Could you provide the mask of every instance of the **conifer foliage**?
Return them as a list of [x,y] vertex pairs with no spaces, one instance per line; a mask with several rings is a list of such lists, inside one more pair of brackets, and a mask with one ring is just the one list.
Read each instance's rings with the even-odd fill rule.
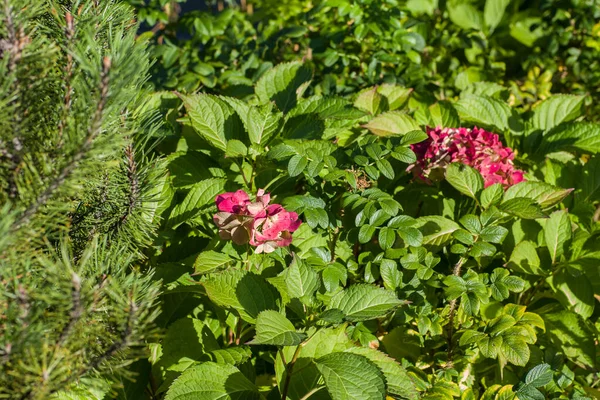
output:
[[147,156],[156,127],[156,119],[144,110],[141,99],[149,65],[145,45],[135,40],[136,26],[130,7],[108,0],[2,0],[0,4],[0,198],[0,398],[31,399],[54,398],[67,388],[70,392],[81,380],[102,378],[104,383],[142,354],[145,341],[154,335],[153,321],[158,311],[155,306],[159,288],[145,267],[142,246],[151,243],[159,202],[156,191],[164,177],[161,161]]

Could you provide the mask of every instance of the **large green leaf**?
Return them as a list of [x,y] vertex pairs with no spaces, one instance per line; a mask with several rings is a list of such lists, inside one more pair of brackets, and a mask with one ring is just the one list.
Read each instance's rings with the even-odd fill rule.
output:
[[453,232],[460,228],[457,223],[447,218],[440,216],[427,216],[418,218],[415,227],[421,231],[423,235],[423,245],[443,246],[451,240]]
[[544,213],[542,212],[541,208],[535,200],[529,198],[523,197],[516,197],[504,201],[497,207],[503,212],[525,219],[535,219],[543,217]]
[[328,307],[330,309],[339,309],[345,314],[345,318],[350,321],[363,321],[377,318],[383,316],[402,304],[393,291],[367,284],[357,284],[337,294],[332,298]]
[[534,243],[526,240],[518,243],[511,254],[507,267],[516,272],[537,275],[545,275],[544,271],[541,267],[541,263]]
[[596,357],[596,348],[594,334],[579,315],[570,311],[561,311],[554,313],[541,313],[546,325],[547,331],[552,341],[558,349],[562,352],[572,361],[582,366],[594,369]]
[[249,346],[241,345],[243,346],[236,346],[228,347],[223,349],[219,349],[211,351],[205,354],[201,357],[201,361],[211,361],[220,364],[226,364],[237,365],[242,364],[249,360],[252,356],[252,352]]
[[255,385],[246,378],[236,367],[226,364],[219,364],[211,362],[205,362],[187,370],[178,378],[173,382],[166,395],[165,400],[253,400],[262,398]]
[[285,270],[284,275],[286,284],[290,298],[298,298],[307,302],[320,287],[320,281],[318,273],[311,268],[307,263],[295,256],[289,268]]
[[295,328],[291,322],[283,315],[277,311],[267,310],[260,313],[257,318],[256,325],[256,336],[249,344],[261,344],[281,346],[292,346],[300,344],[306,338],[306,334],[302,333],[296,332]]
[[387,110],[388,106],[386,98],[378,92],[377,87],[373,87],[364,90],[359,93],[354,103],[354,106],[359,109],[367,112],[372,115],[376,115],[382,112]]
[[560,125],[550,131],[543,137],[542,142],[538,149],[538,153],[543,155],[552,152],[564,150],[578,150],[591,153],[596,153],[600,152],[600,124],[587,122],[568,122]]
[[255,91],[259,100],[263,105],[273,100],[278,108],[285,113],[286,113],[295,107],[306,83],[310,81],[312,77],[312,73],[310,69],[299,62],[281,63],[265,73],[256,84]]
[[497,99],[485,96],[469,95],[459,100],[455,105],[461,117],[461,120],[473,123],[484,127],[495,128],[500,131],[505,131],[509,129],[509,119],[511,115],[510,107],[505,103]]
[[368,400],[385,399],[386,392],[384,375],[377,367],[365,357],[357,354],[345,353],[332,353],[320,358],[315,361],[316,365],[323,377],[327,389],[333,400]]
[[276,288],[262,277],[258,275],[239,270],[228,270],[223,272],[210,275],[201,281],[210,300],[220,307],[231,308],[235,309],[243,319],[251,323],[255,323],[258,315],[261,311],[268,310],[279,310],[280,295]]
[[507,7],[511,0],[486,0],[484,8],[484,21],[487,28],[491,32],[498,26],[504,16],[506,7]]
[[195,260],[194,265],[195,273],[199,274],[204,273],[208,273],[225,266],[229,264],[233,261],[229,255],[224,253],[220,253],[212,250],[208,250],[200,253]]
[[483,20],[481,12],[473,5],[467,2],[456,0],[452,0],[447,3],[448,14],[453,23],[464,29],[469,29],[482,30],[483,26]]
[[228,140],[235,138],[241,137],[243,132],[243,126],[238,115],[231,106],[220,98],[215,96],[206,94],[186,95],[180,94],[186,109],[192,126],[197,133],[212,146],[222,151],[226,150]]
[[544,182],[532,181],[524,181],[509,187],[506,191],[503,197],[504,201],[520,197],[528,198],[536,201],[542,209],[546,209],[559,203],[567,196],[571,193],[573,189],[563,189]]
[[404,368],[392,358],[382,352],[368,347],[353,347],[345,351],[352,353],[361,355],[365,357],[375,364],[384,374],[386,382],[387,392],[392,395],[405,399],[411,400],[415,400],[419,397],[414,383]]
[[421,130],[418,123],[411,117],[409,115],[399,111],[390,111],[377,116],[363,126],[376,135],[385,137],[390,136],[404,135],[409,132]]
[[249,138],[251,142],[260,145],[265,145],[281,128],[283,119],[281,113],[273,112],[273,105],[270,103],[261,107],[251,107],[249,108],[245,124],[247,129]]
[[554,275],[548,278],[548,282],[554,291],[554,295],[566,308],[575,312],[585,319],[588,319],[594,313],[595,304],[594,291],[592,285],[585,275],[574,276],[564,268],[555,273]]
[[532,123],[534,128],[547,131],[559,125],[564,122],[572,121],[582,115],[583,110],[582,108],[585,96],[570,95],[564,94],[556,94],[543,101],[535,107],[532,119]]
[[484,187],[484,182],[480,173],[473,168],[464,164],[458,163],[452,163],[447,167],[445,175],[448,182],[456,189],[460,192],[474,199],[478,199],[478,194]]
[[219,178],[214,178],[202,181],[194,185],[190,190],[182,202],[177,204],[171,211],[167,224],[170,227],[175,228],[181,224],[203,212],[207,211],[213,205],[217,195],[223,193],[226,180]]
[[567,212],[562,209],[551,214],[549,219],[545,222],[544,229],[544,237],[553,263],[557,262],[558,258],[564,253],[566,243],[571,237],[571,223]]

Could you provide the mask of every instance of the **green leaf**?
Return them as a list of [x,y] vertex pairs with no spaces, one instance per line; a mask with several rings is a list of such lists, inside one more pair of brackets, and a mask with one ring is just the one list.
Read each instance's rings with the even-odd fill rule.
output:
[[393,168],[389,161],[385,159],[381,159],[376,161],[376,166],[381,173],[387,178],[390,179],[394,179],[395,175],[394,169]]
[[277,113],[273,112],[273,106],[271,103],[261,107],[250,107],[247,116],[245,123],[249,138],[251,142],[260,145],[266,145],[272,137],[281,129],[283,119],[281,113]]
[[521,197],[517,197],[507,200],[503,201],[498,207],[499,210],[512,215],[525,219],[535,219],[543,217],[544,215],[540,207],[535,200],[529,198]]
[[545,396],[539,391],[536,388],[544,386],[553,381],[553,372],[550,365],[545,363],[536,366],[530,370],[526,376],[524,381],[520,382],[515,388],[516,394],[520,400],[544,400]]
[[232,262],[234,260],[227,254],[221,253],[210,250],[202,252],[198,255],[194,263],[195,274],[199,274],[208,273],[225,266]]
[[239,140],[233,139],[228,141],[226,147],[225,156],[231,158],[239,158],[243,157],[247,155],[248,149],[245,144]]
[[464,29],[482,30],[483,24],[481,12],[477,10],[477,8],[470,4],[459,0],[452,1],[449,1],[447,5],[448,13],[450,18],[453,23]]
[[206,94],[187,95],[179,94],[179,96],[183,101],[193,128],[201,137],[214,147],[222,151],[226,151],[228,140],[242,136],[243,130],[241,121],[234,109],[227,103],[218,97]]
[[510,0],[486,0],[484,11],[484,21],[487,28],[489,32],[493,32],[496,27],[500,24],[504,15],[506,8],[510,2]]
[[529,360],[530,356],[530,350],[528,345],[525,341],[523,337],[519,335],[508,335],[503,337],[503,342],[500,348],[502,353],[508,362],[518,366],[525,366]]
[[359,109],[367,112],[372,115],[376,115],[384,111],[387,111],[388,106],[386,98],[379,93],[376,86],[372,88],[366,89],[359,93],[354,103],[354,106]]
[[385,354],[377,350],[366,347],[353,347],[345,351],[347,352],[364,356],[377,366],[383,372],[386,381],[387,391],[390,395],[398,396],[403,399],[414,400],[418,399],[418,394],[414,383],[404,368],[392,358]]
[[200,320],[191,318],[182,318],[172,323],[168,328],[162,343],[163,352],[158,362],[161,368],[178,371],[183,371],[195,361],[200,360],[205,353],[219,349],[219,346],[209,326]]
[[368,224],[364,224],[366,225],[361,226],[359,231],[358,238],[359,242],[365,244],[363,243],[367,243],[372,239],[374,232],[375,234],[376,229],[375,227]]
[[238,365],[242,364],[249,360],[252,356],[252,352],[249,346],[241,345],[243,346],[235,346],[211,351],[205,354],[201,357],[201,361],[211,361],[219,364],[223,364]]
[[260,344],[282,346],[294,346],[299,344],[306,338],[306,334],[296,332],[295,328],[291,322],[283,315],[277,311],[267,310],[260,313],[257,318],[256,325],[256,337],[248,344]]
[[379,399],[384,400],[386,393],[384,375],[376,366],[365,357],[357,354],[347,353],[332,353],[316,360],[315,362],[319,371],[322,375],[327,389],[333,400],[352,400]]
[[305,83],[309,82],[312,78],[312,71],[299,62],[281,63],[265,73],[256,84],[255,91],[259,100],[263,105],[273,100],[278,108],[285,113],[286,113],[295,107],[300,96]]
[[445,175],[448,182],[456,189],[460,192],[472,198],[477,200],[478,193],[483,189],[484,185],[483,179],[480,173],[471,167],[460,163],[452,163],[447,167]]
[[585,319],[587,319],[592,316],[595,306],[594,290],[590,282],[583,274],[580,276],[574,276],[567,270],[563,268],[558,271],[552,276],[546,279],[554,291],[554,295],[564,307],[575,312]]
[[396,262],[392,260],[382,259],[380,266],[380,274],[383,280],[384,285],[385,289],[394,290],[399,287],[402,283],[402,273],[398,270]]
[[167,392],[165,400],[212,400],[216,399],[225,400],[249,400],[260,399],[261,397],[256,386],[245,377],[236,367],[226,364],[218,364],[211,362],[205,362],[187,370],[178,378],[175,380]]
[[308,163],[308,159],[303,155],[297,154],[292,157],[289,161],[288,166],[288,172],[290,177],[294,177],[299,175],[303,172],[306,167]]
[[558,258],[563,254],[566,243],[571,239],[571,223],[567,213],[562,209],[551,214],[549,219],[546,222],[544,228],[544,236],[553,264],[557,262]]
[[538,148],[538,153],[544,155],[548,153],[564,150],[577,150],[592,153],[596,153],[600,152],[600,124],[587,122],[568,122],[560,125],[554,128],[543,137],[541,145]]
[[550,338],[554,345],[558,348],[573,362],[581,366],[588,368],[594,368],[596,357],[596,349],[594,333],[588,327],[583,319],[575,313],[568,311],[561,311],[554,313],[543,313],[541,314],[545,322],[546,328]]
[[387,100],[388,106],[390,111],[395,110],[402,107],[408,100],[413,90],[412,88],[405,88],[397,85],[391,84],[381,84],[377,89],[378,92],[384,96]]
[[500,133],[509,129],[509,119],[511,115],[510,107],[505,103],[497,99],[485,96],[469,95],[459,100],[455,105],[462,121],[470,122],[482,126],[490,128],[496,128]]
[[339,309],[345,314],[348,321],[363,321],[373,319],[384,316],[402,304],[394,292],[375,286],[367,284],[358,284],[349,287],[349,288],[333,296],[328,307],[330,309]]
[[236,310],[244,320],[251,323],[255,323],[256,318],[261,311],[268,310],[279,310],[280,295],[276,288],[262,277],[258,275],[238,270],[228,270],[223,272],[205,277],[201,282],[210,300],[220,307],[231,308]]
[[399,111],[390,111],[377,116],[367,123],[364,127],[371,131],[374,135],[385,137],[399,135],[404,135],[409,132],[421,130],[415,119],[404,113]]
[[320,282],[318,273],[311,268],[308,264],[294,255],[293,260],[289,268],[284,271],[284,275],[286,284],[290,298],[298,298],[306,301],[311,298],[316,291],[320,288]]
[[489,186],[482,191],[480,197],[480,202],[483,208],[486,209],[493,205],[497,204],[502,198],[504,192],[502,184],[497,183]]
[[507,267],[516,272],[534,275],[543,275],[547,274],[541,268],[541,263],[534,243],[530,241],[522,241],[516,245],[507,264]]
[[429,111],[431,122],[431,126],[439,127],[443,127],[456,128],[460,126],[460,121],[459,116],[455,108],[450,102],[446,101],[439,101],[429,107]]
[[168,227],[175,228],[184,222],[194,217],[203,212],[205,212],[213,205],[217,195],[223,193],[226,180],[219,178],[214,178],[201,181],[193,186],[181,203],[177,204],[172,210],[167,223]]
[[380,229],[379,235],[378,237],[379,243],[382,249],[386,250],[392,247],[396,239],[396,233],[393,229],[386,227]]
[[570,95],[564,94],[556,94],[549,97],[536,106],[533,113],[532,122],[534,128],[543,130],[545,132],[559,125],[564,122],[569,122],[581,116],[583,112],[583,104],[585,96]]
[[509,187],[504,194],[504,201],[520,197],[528,198],[536,201],[542,209],[547,209],[559,203],[571,193],[573,189],[563,189],[544,182],[528,181],[524,181]]
[[420,230],[423,235],[423,245],[443,246],[451,240],[453,232],[460,228],[457,223],[447,218],[440,216],[427,216],[418,218],[415,227]]

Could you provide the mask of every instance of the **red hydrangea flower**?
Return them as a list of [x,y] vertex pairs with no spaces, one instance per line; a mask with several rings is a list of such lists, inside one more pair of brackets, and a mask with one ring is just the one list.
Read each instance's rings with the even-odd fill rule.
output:
[[410,146],[417,156],[418,161],[409,167],[414,175],[428,182],[443,180],[445,168],[449,163],[458,162],[471,166],[480,172],[484,180],[486,187],[496,183],[500,183],[507,187],[523,181],[523,171],[516,169],[513,163],[515,153],[509,148],[504,146],[499,139],[498,135],[476,127],[472,129],[464,128],[443,128],[439,127],[434,129],[428,128],[427,133],[429,138],[423,142]]
[[248,194],[242,190],[217,195],[216,202],[219,212],[212,217],[219,228],[219,235],[222,239],[232,240],[239,245],[249,243],[256,248],[255,253],[270,253],[278,247],[290,246],[292,239],[292,233],[297,230],[301,223],[296,213],[287,211],[280,204],[270,204],[270,195],[260,188],[254,202],[250,201]]

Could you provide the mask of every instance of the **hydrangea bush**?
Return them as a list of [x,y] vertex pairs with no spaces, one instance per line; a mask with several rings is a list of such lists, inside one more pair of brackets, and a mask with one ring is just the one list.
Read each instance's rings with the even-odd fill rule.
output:
[[537,104],[532,113],[520,114],[505,102],[497,84],[475,85],[451,100],[422,100],[409,88],[385,84],[362,91],[351,98],[304,96],[311,79],[311,70],[298,62],[279,65],[263,74],[248,101],[206,94],[156,93],[147,102],[164,114],[167,123],[161,150],[168,153],[169,183],[163,191],[163,225],[151,261],[163,283],[161,324],[166,333],[160,342],[150,344],[152,355],[137,380],[156,398],[175,399],[462,399],[593,399],[598,393],[598,295],[600,291],[600,247],[598,239],[600,189],[600,125],[581,121],[583,98],[559,94]]

